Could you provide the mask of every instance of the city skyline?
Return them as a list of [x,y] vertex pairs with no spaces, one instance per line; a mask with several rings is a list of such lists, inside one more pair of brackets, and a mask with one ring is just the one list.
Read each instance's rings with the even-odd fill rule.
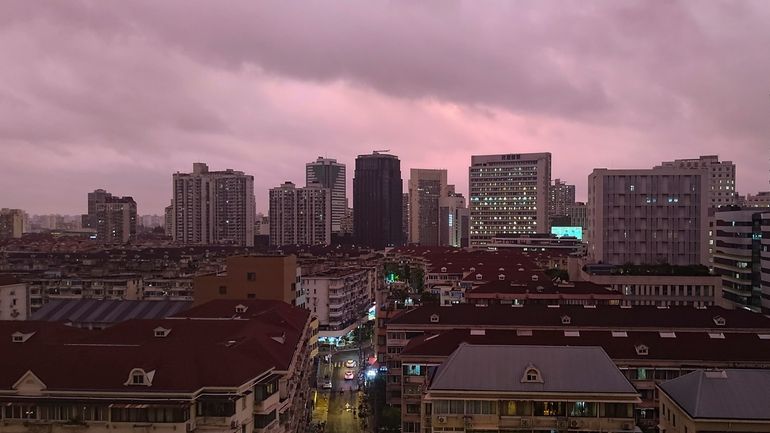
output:
[[[267,213],[268,189],[287,180],[302,184],[306,162],[323,155],[353,168],[355,156],[386,148],[401,159],[403,174],[414,168],[448,169],[448,183],[467,196],[470,155],[542,152],[553,153],[553,176],[575,185],[578,200],[586,201],[587,176],[596,168],[622,169],[647,168],[664,161],[714,154],[737,165],[737,192],[743,195],[768,189],[769,88],[770,60],[764,55],[769,37],[770,4],[765,2],[693,3],[606,2],[563,4],[559,2],[476,3],[456,2],[444,7],[378,2],[361,5],[330,3],[300,6],[274,3],[235,2],[212,21],[210,7],[185,3],[185,16],[178,16],[175,5],[141,1],[122,4],[7,2],[0,9],[4,21],[0,49],[13,60],[0,73],[0,149],[0,183],[15,186],[0,193],[2,207],[25,209],[29,214],[77,214],[85,212],[84,193],[99,188],[135,198],[140,214],[161,214],[171,195],[170,175],[200,161],[254,175],[257,211]],[[195,37],[188,28],[206,26],[206,38]],[[348,198],[352,197],[352,174],[347,175]],[[284,28],[304,28],[286,38]]]

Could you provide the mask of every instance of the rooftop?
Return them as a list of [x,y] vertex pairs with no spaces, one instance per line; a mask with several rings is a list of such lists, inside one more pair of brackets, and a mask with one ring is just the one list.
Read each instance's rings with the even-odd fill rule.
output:
[[[536,392],[627,394],[629,396],[637,396],[636,391],[603,350],[599,347],[476,345],[461,344],[453,354],[442,364],[430,386],[430,391],[492,391],[529,393]],[[537,371],[536,380],[528,380],[528,372]],[[580,364],[580,374],[574,374],[573,367]]]
[[189,301],[172,301],[164,300],[156,301],[80,299],[76,300],[54,299],[44,305],[32,315],[31,320],[67,322],[89,324],[110,324],[133,319],[155,319],[168,317],[187,309],[193,304]]
[[716,371],[698,370],[659,385],[660,389],[666,394],[692,418],[699,419],[770,420],[770,370],[748,370],[729,369]]

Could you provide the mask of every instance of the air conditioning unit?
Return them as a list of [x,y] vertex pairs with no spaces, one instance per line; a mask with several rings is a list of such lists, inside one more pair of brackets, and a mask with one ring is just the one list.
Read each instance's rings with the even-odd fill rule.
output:
[[447,417],[445,416],[438,416],[437,419],[438,423],[442,423],[442,424],[447,422]]
[[521,417],[520,422],[521,427],[525,428],[529,428],[532,426],[532,422],[531,419],[527,418],[522,418]]
[[569,424],[570,428],[579,428],[581,425],[580,421],[578,420],[570,420]]
[[633,423],[624,423],[622,427],[624,431],[625,430],[633,430],[635,426],[634,425]]

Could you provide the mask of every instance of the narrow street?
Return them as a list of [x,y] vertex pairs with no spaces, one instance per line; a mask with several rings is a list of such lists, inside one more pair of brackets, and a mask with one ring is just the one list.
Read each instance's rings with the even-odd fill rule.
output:
[[[313,420],[326,422],[325,433],[355,433],[362,432],[360,419],[358,415],[358,407],[362,398],[362,390],[359,390],[359,375],[361,368],[358,349],[353,349],[346,351],[336,352],[331,357],[330,362],[325,360],[322,354],[319,369],[318,382],[319,386],[318,396]],[[332,383],[332,389],[323,389],[322,384],[330,379]],[[349,368],[345,365],[350,359],[356,362],[355,368]],[[354,372],[353,379],[345,379],[345,374],[348,370]]]

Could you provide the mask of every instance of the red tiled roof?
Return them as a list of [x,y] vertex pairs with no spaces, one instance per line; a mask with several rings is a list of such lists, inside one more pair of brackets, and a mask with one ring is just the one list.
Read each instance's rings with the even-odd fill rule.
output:
[[[724,333],[725,338],[711,338],[707,332],[696,332],[678,333],[675,338],[663,338],[658,332],[642,331],[628,331],[625,337],[613,337],[611,330],[595,331],[580,331],[579,336],[571,337],[564,335],[564,331],[556,330],[534,330],[530,336],[518,335],[515,330],[485,330],[483,335],[472,335],[468,329],[456,329],[430,335],[426,335],[412,339],[401,353],[402,357],[447,357],[463,342],[472,344],[535,345],[570,346],[601,346],[612,359],[643,359],[689,361],[724,362],[760,362],[770,365],[770,339],[760,339],[756,333]],[[639,345],[648,346],[648,355],[640,355],[635,348]]]
[[[481,307],[470,304],[458,304],[451,306],[441,306],[429,305],[418,307],[400,314],[388,322],[388,326],[395,325],[403,326],[422,325],[437,327],[507,326],[514,327],[554,327],[620,329],[681,329],[697,330],[706,328],[711,329],[770,329],[770,317],[744,310],[729,310],[718,307],[700,309],[692,307],[682,307],[658,308],[654,306],[635,306],[627,309],[617,306],[599,306],[595,308],[587,308],[577,305],[562,305],[557,308],[536,304],[531,304],[515,307],[510,305],[498,304]],[[725,325],[717,325],[714,319],[719,316],[725,319]],[[562,316],[570,316],[569,325],[562,324]],[[434,314],[439,316],[438,323],[432,323],[431,318]]]

